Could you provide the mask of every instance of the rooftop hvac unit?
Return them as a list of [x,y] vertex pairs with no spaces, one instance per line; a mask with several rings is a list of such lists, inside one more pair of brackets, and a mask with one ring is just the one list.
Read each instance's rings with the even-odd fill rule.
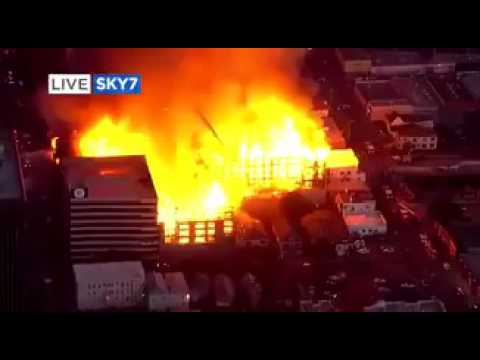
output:
[[160,232],[157,223],[157,201],[156,194],[146,161],[143,156],[127,156],[123,157],[91,158],[77,158],[65,159],[62,163],[62,168],[68,190],[70,256],[74,263],[86,262],[125,261],[133,260],[144,261],[155,261],[157,256],[160,237]]

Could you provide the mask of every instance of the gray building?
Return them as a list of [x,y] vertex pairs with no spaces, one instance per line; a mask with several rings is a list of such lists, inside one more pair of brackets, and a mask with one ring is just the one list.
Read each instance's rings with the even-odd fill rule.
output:
[[61,166],[65,179],[69,196],[68,204],[69,214],[69,233],[70,256],[73,263],[82,262],[131,261],[153,262],[157,259],[160,240],[160,232],[157,223],[157,197],[145,158],[141,156],[126,156],[122,157],[88,158],[73,158],[63,160]]

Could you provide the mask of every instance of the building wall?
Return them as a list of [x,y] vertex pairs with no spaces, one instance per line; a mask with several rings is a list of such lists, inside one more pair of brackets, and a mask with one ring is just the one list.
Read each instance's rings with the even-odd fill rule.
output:
[[366,184],[366,174],[356,168],[342,168],[334,169],[336,168],[327,169],[326,178],[326,189],[329,194],[330,201],[335,201],[335,196],[337,192],[342,191],[347,191],[351,190],[354,191],[365,190]]
[[354,74],[369,74],[372,63],[371,59],[349,59],[344,56],[345,49],[338,48],[334,50],[343,70],[347,75]]
[[371,70],[372,63],[371,60],[363,59],[365,60],[346,60],[342,63],[343,71],[348,74],[368,74]]
[[344,220],[350,236],[357,236],[361,237],[375,235],[383,235],[387,233],[387,223],[381,212],[376,211],[368,216],[375,217],[377,221],[373,222],[355,223],[349,222],[346,216],[348,215],[343,215]]
[[383,103],[377,102],[369,102],[366,107],[366,114],[369,119],[373,121],[387,121],[387,116],[393,113],[412,114],[416,111],[412,105],[404,103],[397,103],[393,102],[389,104],[382,102]]
[[404,75],[413,74],[424,74],[426,71],[426,64],[399,64],[397,65],[373,65],[371,68],[371,73],[375,75],[384,76]]
[[[357,214],[374,213],[376,206],[376,202],[373,200],[362,202],[352,203],[348,202],[344,203],[341,199],[337,201],[337,207],[342,214],[342,215],[349,214]],[[338,194],[337,198],[341,197]]]
[[359,171],[357,167],[346,167],[342,168],[331,168],[327,169],[327,178],[330,179],[343,179],[346,181],[344,182],[353,181],[364,181],[366,180],[366,176],[364,172],[360,171]]
[[[145,277],[143,270],[134,272],[131,274],[124,271],[122,263],[110,264],[91,264],[79,266],[74,264],[74,270],[76,279],[77,299],[77,308],[82,311],[107,309],[112,308],[127,308],[137,306],[141,303],[143,291],[145,284]],[[116,273],[105,267],[112,267],[116,266],[118,271]],[[89,274],[85,275],[82,269],[89,266]],[[97,275],[91,276],[97,266],[98,268]]]
[[365,236],[378,235],[382,235],[386,234],[387,230],[387,225],[385,224],[387,223],[379,225],[371,226],[365,224],[347,225],[348,231],[351,236],[358,236],[362,237]]
[[435,150],[437,147],[438,138],[435,136],[431,136],[433,137],[400,137],[398,140],[398,144],[401,149],[405,144],[410,143],[413,147],[413,149],[418,150]]

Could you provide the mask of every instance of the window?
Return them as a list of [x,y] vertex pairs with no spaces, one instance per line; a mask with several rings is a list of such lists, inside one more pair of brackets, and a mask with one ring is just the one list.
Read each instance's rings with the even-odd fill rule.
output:
[[431,137],[430,140],[430,141],[435,142],[436,140],[436,138],[435,137]]

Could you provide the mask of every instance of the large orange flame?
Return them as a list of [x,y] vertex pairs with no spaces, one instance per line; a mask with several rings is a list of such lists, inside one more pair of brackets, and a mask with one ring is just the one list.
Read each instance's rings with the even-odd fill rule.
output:
[[135,129],[135,119],[126,118],[115,120],[108,116],[102,117],[80,137],[78,147],[81,156],[94,156],[145,155],[152,175],[158,196],[159,208],[159,221],[164,222],[167,233],[173,232],[176,221],[192,219],[197,220],[220,217],[231,208],[237,208],[244,197],[264,187],[289,190],[299,186],[308,168],[317,163],[323,164],[330,152],[321,123],[321,119],[315,119],[283,98],[272,96],[257,96],[246,105],[224,110],[215,116],[222,116],[222,121],[217,121],[215,129],[205,126],[194,136],[186,133],[176,144],[175,158],[165,156],[162,152],[162,144],[156,143],[155,133],[147,129]]

